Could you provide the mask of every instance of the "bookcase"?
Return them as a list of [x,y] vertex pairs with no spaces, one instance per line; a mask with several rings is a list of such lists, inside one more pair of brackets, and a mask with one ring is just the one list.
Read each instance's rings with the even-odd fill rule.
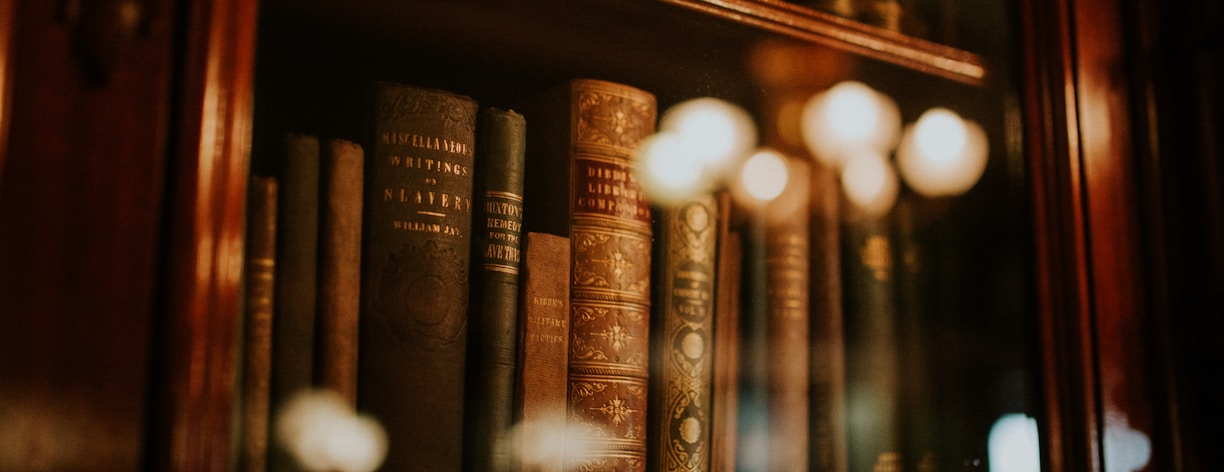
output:
[[[1189,358],[1209,367],[1218,365],[1218,349],[1178,344],[1213,322],[1184,313],[1211,311],[1210,285],[1191,273],[1204,267],[1178,242],[1194,238],[1208,255],[1222,247],[1217,233],[1200,232],[1197,219],[1163,206],[1170,199],[1194,201],[1207,229],[1219,227],[1211,190],[1220,177],[1189,178],[1197,165],[1210,171],[1210,147],[1155,137],[1210,137],[1213,125],[1178,132],[1153,124],[1196,108],[1166,92],[1186,84],[1203,91],[1217,69],[1172,79],[1143,72],[1153,55],[1123,60],[1129,52],[1162,50],[1182,16],[1142,17],[1156,2],[1018,0],[1014,2],[896,1],[926,21],[895,30],[826,12],[820,3],[773,0],[391,1],[263,0],[64,2],[0,1],[0,179],[0,423],[0,470],[222,470],[234,468],[238,425],[247,180],[290,130],[364,137],[362,85],[384,78],[468,94],[487,106],[519,107],[523,99],[572,78],[590,77],[630,84],[656,94],[661,110],[693,98],[716,97],[745,107],[757,121],[761,141],[803,156],[782,119],[792,102],[844,80],[859,80],[893,97],[906,124],[933,107],[948,107],[983,125],[991,156],[981,182],[960,198],[923,198],[904,188],[884,227],[892,239],[884,249],[869,240],[876,227],[856,219],[836,191],[827,192],[843,216],[823,227],[836,237],[811,250],[838,255],[835,267],[813,277],[835,291],[812,291],[813,301],[844,309],[848,469],[976,470],[987,467],[990,427],[1003,415],[1020,412],[1038,431],[1043,470],[1125,470],[1116,453],[1147,441],[1149,470],[1203,465],[1210,422],[1192,417],[1206,402],[1195,373],[1177,363]],[[879,436],[871,412],[908,411]],[[1184,150],[1201,157],[1175,169],[1160,155]],[[895,317],[883,330],[862,314],[876,311]],[[882,263],[897,275],[883,285],[870,281]]]

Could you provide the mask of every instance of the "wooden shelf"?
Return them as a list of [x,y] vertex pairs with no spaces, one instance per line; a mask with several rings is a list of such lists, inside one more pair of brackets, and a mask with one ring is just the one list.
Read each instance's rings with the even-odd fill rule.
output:
[[795,38],[823,45],[930,74],[974,85],[980,85],[985,81],[987,70],[984,59],[973,53],[865,24],[778,0],[659,0],[664,2],[695,10],[741,24],[749,25]]
[[[266,0],[263,9],[282,17],[305,19],[333,31],[348,31],[386,53],[378,60],[410,62],[424,54],[437,53],[451,58],[456,64],[469,63],[488,70],[515,70],[532,75],[540,82],[584,73],[647,87],[664,97],[702,90],[702,94],[731,97],[752,87],[743,60],[761,40],[787,38],[966,84],[982,85],[988,75],[984,59],[973,53],[776,0],[659,0],[654,2],[603,0],[542,0],[507,2],[452,0],[446,2],[402,1]],[[404,51],[395,58],[395,47]]]

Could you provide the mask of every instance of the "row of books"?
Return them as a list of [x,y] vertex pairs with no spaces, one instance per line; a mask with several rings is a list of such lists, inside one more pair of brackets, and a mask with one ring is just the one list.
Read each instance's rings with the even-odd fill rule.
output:
[[[539,98],[523,113],[477,105],[474,100],[451,92],[388,82],[373,86],[371,136],[365,143],[301,134],[289,134],[275,175],[253,177],[249,194],[243,448],[245,470],[296,470],[291,457],[270,441],[269,420],[296,391],[325,388],[383,424],[389,441],[383,470],[796,470],[844,468],[845,444],[839,437],[839,356],[811,358],[808,212],[779,225],[732,225],[733,203],[717,190],[666,206],[653,204],[637,179],[634,157],[637,144],[655,132],[657,105],[651,93],[615,82],[577,78]],[[812,374],[818,361],[829,377]]]

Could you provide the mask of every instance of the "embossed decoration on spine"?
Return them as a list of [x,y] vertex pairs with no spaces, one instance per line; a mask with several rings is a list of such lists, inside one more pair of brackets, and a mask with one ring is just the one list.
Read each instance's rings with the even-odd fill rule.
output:
[[385,425],[389,442],[384,470],[460,470],[462,466],[466,347],[469,298],[476,115],[479,107],[472,99],[445,91],[380,81],[375,87],[371,106],[372,134],[367,154],[364,211],[361,311],[359,325],[358,408],[378,418]]
[[649,372],[649,328],[651,260],[651,205],[635,175],[634,151],[640,141],[655,131],[655,99],[650,93],[618,84],[580,79],[570,85],[571,190],[570,194],[572,259],[571,284],[571,333],[569,389],[569,423],[573,432],[589,440],[587,451],[567,451],[567,470],[645,470],[648,380]]
[[[369,202],[375,232],[370,262],[379,269],[372,274],[369,308],[399,340],[430,349],[437,349],[457,342],[464,327],[468,300],[468,262],[470,258],[471,198],[474,178],[472,172],[476,106],[468,100],[447,94],[423,94],[413,90],[400,90],[380,99],[377,109],[377,143]],[[380,238],[378,233],[393,236]]]
[[658,329],[655,342],[656,373],[652,380],[652,407],[663,411],[652,412],[653,455],[650,470],[667,471],[703,471],[709,469],[710,424],[712,412],[712,353],[715,267],[718,212],[713,195],[705,195],[662,210],[659,215],[661,252],[658,294],[654,329]]

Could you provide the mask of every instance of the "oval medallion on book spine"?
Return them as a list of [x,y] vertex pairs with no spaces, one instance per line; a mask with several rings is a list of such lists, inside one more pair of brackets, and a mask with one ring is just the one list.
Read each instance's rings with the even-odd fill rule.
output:
[[404,245],[402,251],[392,255],[374,283],[375,289],[373,304],[376,315],[386,323],[389,330],[401,341],[411,342],[427,350],[431,350],[446,346],[457,340],[465,321],[462,313],[446,294],[457,293],[467,284],[467,274],[465,266],[453,249],[440,245],[434,241],[428,241],[422,246]]

